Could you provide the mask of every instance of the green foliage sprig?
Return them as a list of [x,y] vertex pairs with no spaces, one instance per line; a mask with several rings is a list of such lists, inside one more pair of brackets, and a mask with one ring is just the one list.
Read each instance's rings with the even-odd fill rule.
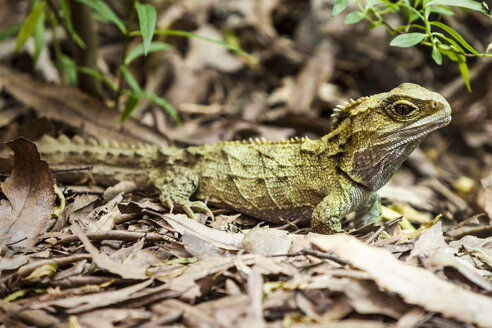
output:
[[[490,17],[487,12],[487,8],[479,2],[471,0],[413,0],[399,0],[395,2],[387,0],[354,0],[358,10],[350,13],[346,16],[344,22],[349,25],[365,20],[370,23],[370,28],[381,26],[385,27],[388,32],[397,36],[390,42],[390,46],[403,47],[411,47],[419,44],[432,48],[431,55],[436,64],[441,65],[444,56],[457,63],[468,90],[471,91],[468,66],[466,61],[467,57],[492,57],[488,52],[492,47],[492,43],[487,46],[486,53],[481,53],[476,50],[454,29],[440,21],[429,19],[431,14],[437,14],[438,19],[455,14],[449,7],[457,7],[480,12]],[[399,13],[405,18],[406,24],[395,27],[391,26],[385,19],[385,15],[390,13]],[[349,0],[336,0],[332,12],[332,16],[338,15],[348,7]]]

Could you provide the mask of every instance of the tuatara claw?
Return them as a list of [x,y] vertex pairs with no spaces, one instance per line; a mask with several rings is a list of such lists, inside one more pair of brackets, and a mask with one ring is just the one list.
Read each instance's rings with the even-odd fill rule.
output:
[[201,212],[212,218],[214,221],[214,215],[204,202],[200,201],[189,201],[191,200],[171,196],[169,195],[159,197],[162,203],[166,205],[169,209],[171,214],[176,204],[178,206],[192,219],[195,219],[195,211]]
[[210,209],[208,208],[206,204],[201,201],[191,201],[187,200],[185,204],[179,204],[190,218],[194,219],[195,218],[194,211],[197,211],[205,214],[210,217],[213,221],[214,220],[214,216]]

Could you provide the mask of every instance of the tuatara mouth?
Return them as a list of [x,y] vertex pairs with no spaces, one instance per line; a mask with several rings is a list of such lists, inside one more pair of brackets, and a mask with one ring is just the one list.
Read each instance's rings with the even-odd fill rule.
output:
[[451,114],[446,116],[433,122],[434,123],[429,123],[428,128],[429,126],[429,131],[433,131],[447,125],[451,122],[452,118]]

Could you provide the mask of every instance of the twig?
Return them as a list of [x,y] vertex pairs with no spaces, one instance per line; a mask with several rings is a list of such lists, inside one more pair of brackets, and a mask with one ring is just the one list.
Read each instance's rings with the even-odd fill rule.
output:
[[304,255],[310,255],[323,259],[325,259],[333,261],[341,265],[346,265],[349,263],[337,257],[323,252],[308,249],[304,249],[300,251],[293,253],[277,254],[269,256],[272,257],[281,257],[285,256],[290,257]]
[[308,249],[304,249],[300,252],[304,255],[310,255],[323,259],[327,259],[337,263],[341,265],[345,265],[349,264],[349,263],[337,257],[323,252]]
[[52,169],[51,171],[56,174],[57,173],[71,172],[80,171],[88,171],[92,170],[93,166],[91,164],[90,166],[80,167],[73,168],[61,169]]
[[[156,233],[136,232],[122,231],[115,230],[111,231],[90,233],[87,233],[86,236],[91,240],[114,240],[133,241],[138,240],[144,238],[149,241],[165,241],[175,243],[179,242],[168,236],[161,235]],[[76,235],[72,235],[58,241],[55,245],[63,245],[80,240]]]
[[299,230],[297,223],[299,223],[302,219],[303,218],[298,218],[292,221],[286,220],[282,220],[287,223],[283,225],[277,228],[277,229],[282,230],[284,230],[290,227],[292,227],[296,230]]
[[377,231],[366,240],[365,243],[368,244],[372,243],[379,235],[381,233],[386,229],[401,221],[403,218],[403,216],[400,216],[396,218],[382,224]]

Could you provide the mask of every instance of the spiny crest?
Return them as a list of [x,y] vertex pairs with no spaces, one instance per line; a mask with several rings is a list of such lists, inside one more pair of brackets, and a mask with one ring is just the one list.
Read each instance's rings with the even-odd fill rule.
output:
[[124,150],[127,149],[135,150],[142,149],[148,149],[154,147],[153,145],[140,143],[138,144],[129,144],[113,140],[109,142],[103,139],[99,140],[93,137],[84,138],[78,135],[76,135],[70,139],[67,135],[62,134],[57,138],[48,135],[44,135],[40,140],[39,144],[43,145],[56,147],[57,146],[64,145],[96,147],[107,149],[107,148],[120,149]]
[[310,139],[306,137],[299,138],[297,136],[289,139],[273,140],[267,140],[264,138],[251,138],[242,140],[222,141],[216,144],[221,146],[224,145],[266,145],[271,144],[269,145],[280,144],[290,144],[301,143],[306,141]]
[[352,109],[353,108],[368,99],[368,97],[362,97],[356,100],[350,98],[350,102],[346,102],[342,105],[337,105],[333,110],[333,112],[331,116],[332,122],[332,126],[333,126],[338,122],[349,116]]

